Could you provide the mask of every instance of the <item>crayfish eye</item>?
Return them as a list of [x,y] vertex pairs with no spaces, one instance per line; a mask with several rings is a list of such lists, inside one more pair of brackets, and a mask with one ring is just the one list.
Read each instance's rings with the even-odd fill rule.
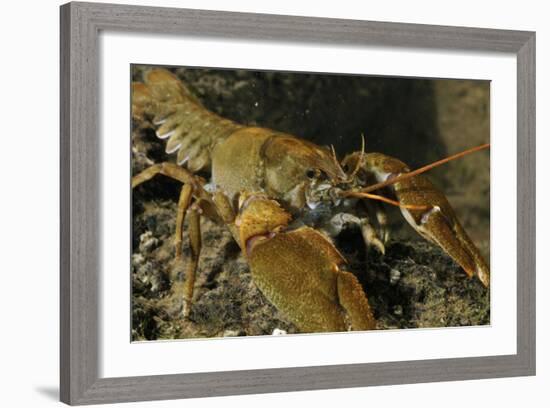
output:
[[311,168],[306,171],[306,175],[309,179],[313,179],[317,174],[318,176],[318,170]]

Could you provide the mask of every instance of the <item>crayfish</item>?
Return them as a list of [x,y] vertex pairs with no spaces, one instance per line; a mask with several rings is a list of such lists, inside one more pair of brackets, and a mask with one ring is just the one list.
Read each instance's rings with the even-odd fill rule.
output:
[[[483,145],[413,171],[402,161],[384,154],[366,152],[364,138],[360,150],[339,160],[333,147],[320,146],[295,136],[267,128],[241,125],[209,111],[173,73],[159,68],[146,71],[142,82],[132,83],[132,119],[142,126],[154,128],[158,138],[165,140],[166,153],[175,155],[177,161],[153,164],[132,178],[132,189],[158,175],[163,175],[182,183],[177,209],[174,243],[176,261],[185,266],[185,282],[181,285],[182,319],[188,319],[193,306],[195,278],[201,254],[201,216],[227,226],[249,266],[253,281],[268,301],[302,332],[327,332],[376,329],[377,323],[365,292],[355,275],[346,269],[346,260],[334,243],[344,223],[352,223],[358,227],[367,246],[372,246],[383,254],[389,238],[386,217],[378,203],[382,202],[399,207],[406,221],[423,237],[443,249],[470,277],[475,276],[488,288],[490,279],[488,265],[460,223],[447,199],[422,173],[445,162],[488,147]],[[186,259],[181,248],[185,220],[188,225],[190,255]],[[377,224],[373,225],[368,211],[375,212]],[[210,181],[200,176],[198,172],[212,175]]]

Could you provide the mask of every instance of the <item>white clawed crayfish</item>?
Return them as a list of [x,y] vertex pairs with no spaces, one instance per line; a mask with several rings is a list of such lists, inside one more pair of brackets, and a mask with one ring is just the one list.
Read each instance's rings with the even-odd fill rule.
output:
[[[156,163],[132,178],[133,188],[161,173],[182,183],[177,213],[174,239],[176,258],[186,265],[185,282],[182,289],[183,317],[187,318],[192,307],[195,276],[201,252],[201,217],[206,217],[226,225],[246,258],[254,283],[271,303],[303,332],[318,332],[375,329],[377,324],[365,292],[355,276],[346,269],[346,260],[332,241],[340,232],[338,222],[344,217],[358,226],[366,243],[383,252],[389,235],[383,211],[376,205],[377,226],[373,226],[364,210],[374,200],[399,207],[405,219],[421,236],[441,247],[470,276],[476,276],[485,286],[489,286],[489,267],[461,225],[448,201],[423,173],[443,163],[488,147],[484,144],[412,172],[404,162],[380,153],[365,152],[364,139],[362,149],[339,160],[333,147],[320,146],[292,135],[265,128],[244,126],[208,111],[177,77],[162,68],[146,71],[143,81],[132,84],[132,116],[135,121],[154,128],[159,138],[166,140],[166,153],[176,154],[176,162]],[[187,218],[191,252],[189,259],[184,259],[181,248],[183,225]],[[197,170],[210,173],[212,179],[206,180],[196,175]]]

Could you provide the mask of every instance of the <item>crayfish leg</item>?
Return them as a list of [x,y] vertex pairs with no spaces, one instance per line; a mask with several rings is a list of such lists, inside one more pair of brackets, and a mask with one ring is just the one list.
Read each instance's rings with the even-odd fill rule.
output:
[[[172,289],[177,293],[182,292],[183,296],[183,315],[185,319],[189,317],[193,298],[195,278],[201,250],[201,239],[200,218],[202,213],[214,220],[219,217],[210,204],[210,196],[202,187],[200,178],[187,170],[173,163],[165,162],[147,168],[132,178],[132,189],[150,180],[157,175],[163,175],[183,183],[178,202],[174,243],[177,263],[184,264],[186,268],[184,282],[174,284]],[[182,243],[183,227],[186,216],[188,217],[188,227],[191,255],[189,260],[185,263],[182,254]]]
[[158,163],[147,168],[135,176],[132,177],[131,183],[132,189],[160,174],[169,177],[182,183],[195,183],[196,185],[197,178],[194,174],[183,168],[173,163],[168,162]]
[[188,319],[190,312],[193,298],[195,278],[201,251],[201,243],[200,214],[198,209],[194,205],[189,211],[189,234],[191,254],[187,264],[183,289],[183,317]]
[[174,241],[176,256],[177,260],[181,260],[182,256],[182,249],[181,247],[182,243],[183,227],[185,219],[185,216],[191,202],[193,190],[192,186],[189,184],[184,184],[181,190],[177,208],[175,236]]
[[390,237],[390,233],[388,225],[388,217],[386,213],[380,205],[376,205],[375,209],[375,213],[378,224],[378,234],[383,244],[387,244]]
[[367,218],[361,219],[361,224],[360,226],[363,239],[367,248],[372,245],[377,251],[383,255],[385,254],[385,242],[383,241],[384,237],[382,236],[380,240],[379,234],[375,228],[372,225]]

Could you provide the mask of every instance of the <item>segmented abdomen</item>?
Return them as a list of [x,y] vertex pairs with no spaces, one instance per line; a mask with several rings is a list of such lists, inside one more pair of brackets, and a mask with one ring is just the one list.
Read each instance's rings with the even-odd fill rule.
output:
[[210,168],[212,159],[211,154],[214,146],[242,127],[237,123],[221,117],[206,109],[198,100],[175,75],[164,69],[155,69],[145,72],[143,82],[132,83],[132,118],[142,121],[149,121],[156,130],[157,136],[162,139],[167,139],[166,148],[167,153],[177,153],[177,164],[186,165],[189,170],[194,171]]

